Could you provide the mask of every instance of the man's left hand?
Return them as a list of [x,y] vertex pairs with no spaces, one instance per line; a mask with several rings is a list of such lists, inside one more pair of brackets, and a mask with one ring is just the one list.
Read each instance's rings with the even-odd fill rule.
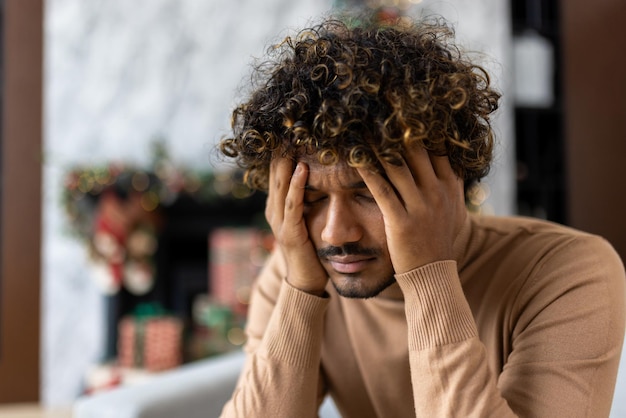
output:
[[434,156],[421,146],[415,146],[406,151],[406,156],[398,166],[380,159],[387,178],[367,168],[359,168],[358,171],[375,199],[383,215],[388,248],[395,273],[400,274],[436,261],[454,259],[453,243],[460,230],[467,215],[465,206],[463,180],[457,176],[451,166],[447,156]]

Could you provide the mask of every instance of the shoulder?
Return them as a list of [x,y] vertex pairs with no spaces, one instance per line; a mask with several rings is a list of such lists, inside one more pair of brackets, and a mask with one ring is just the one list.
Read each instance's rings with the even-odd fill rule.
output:
[[255,280],[253,284],[248,311],[246,326],[247,341],[245,347],[247,352],[253,352],[259,346],[267,327],[272,313],[277,302],[283,280],[285,270],[281,253],[274,251],[266,261],[260,273]]
[[585,306],[587,310],[596,305],[606,308],[613,307],[623,313],[626,278],[623,262],[614,248],[607,240],[600,236],[544,220],[519,217],[480,217],[473,219],[475,234],[479,239],[483,252],[491,246],[502,249],[491,260],[500,265],[499,271],[504,272],[508,279],[518,282],[517,305],[520,309],[530,303],[540,302],[538,306],[550,304],[560,299],[567,300],[566,304],[569,308]]
[[473,231],[477,241],[483,245],[492,245],[497,242],[511,250],[515,249],[519,256],[525,253],[534,254],[540,253],[555,256],[559,255],[571,257],[583,255],[589,255],[593,258],[611,260],[621,265],[621,259],[611,244],[603,237],[560,224],[540,219],[517,216],[472,216]]
[[275,250],[274,249],[265,262],[259,274],[255,280],[253,286],[253,298],[259,298],[264,300],[266,304],[274,305],[278,297],[283,280],[286,275],[286,269],[282,255],[279,251]]
[[509,234],[542,235],[551,234],[555,236],[590,236],[591,234],[560,224],[546,220],[521,216],[499,216],[471,215],[471,220],[475,228],[492,233],[499,234]]
[[481,260],[503,276],[507,282],[514,282],[531,293],[538,292],[544,295],[551,293],[555,296],[577,288],[597,287],[605,292],[618,292],[623,296],[626,277],[622,260],[611,244],[603,237],[544,220],[520,217],[504,217],[472,216],[472,239],[471,250],[473,258],[477,261]]

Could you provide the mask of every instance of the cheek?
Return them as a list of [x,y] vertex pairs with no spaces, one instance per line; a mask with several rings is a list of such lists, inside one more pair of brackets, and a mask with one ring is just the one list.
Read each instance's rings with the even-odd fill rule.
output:
[[325,224],[326,215],[323,210],[309,210],[304,216],[304,220],[311,240],[316,248],[320,248],[321,239],[320,237]]
[[382,214],[376,206],[376,209],[371,211],[368,215],[367,223],[366,223],[368,232],[371,237],[376,240],[379,246],[383,246],[386,247],[386,237],[384,221]]
[[360,216],[361,224],[364,225],[364,240],[363,245],[369,247],[373,247],[383,251],[386,255],[387,251],[387,247],[385,227],[383,216],[377,204],[368,204],[366,205],[360,205]]

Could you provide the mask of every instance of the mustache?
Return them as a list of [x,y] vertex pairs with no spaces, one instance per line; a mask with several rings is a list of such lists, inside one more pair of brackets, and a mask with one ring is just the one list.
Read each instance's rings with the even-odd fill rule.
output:
[[376,256],[380,255],[380,251],[374,248],[369,248],[363,247],[358,244],[354,243],[348,243],[341,246],[328,246],[317,250],[317,254],[320,259],[324,259],[329,257],[338,256],[346,256],[350,255],[365,256]]

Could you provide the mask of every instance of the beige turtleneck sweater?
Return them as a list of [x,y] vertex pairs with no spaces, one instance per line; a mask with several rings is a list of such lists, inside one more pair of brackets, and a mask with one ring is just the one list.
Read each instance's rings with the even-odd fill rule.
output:
[[343,417],[550,417],[608,417],[625,330],[625,274],[622,262],[611,246],[602,238],[534,219],[470,216],[455,243],[455,260],[433,263],[396,277],[398,282],[373,299],[348,299],[338,296],[331,285],[327,287],[328,296],[323,298],[304,293],[288,285],[284,280],[282,257],[272,256],[257,281],[247,321],[247,362],[232,398],[223,410],[222,417],[315,417],[325,394],[331,394]]

